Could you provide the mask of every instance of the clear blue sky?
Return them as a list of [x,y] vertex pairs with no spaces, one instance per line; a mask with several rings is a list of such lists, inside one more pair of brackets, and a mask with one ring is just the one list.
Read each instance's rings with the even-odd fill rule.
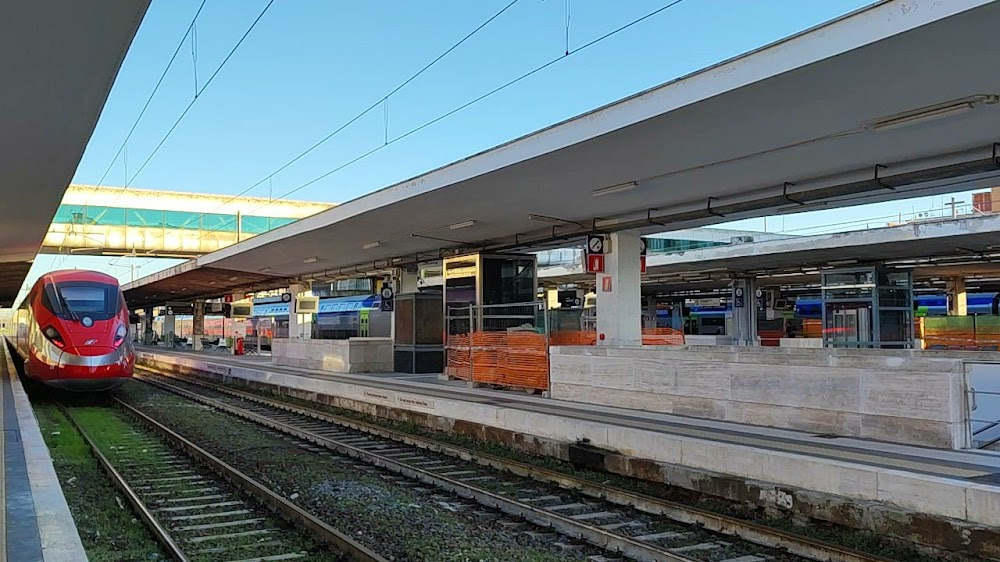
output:
[[[122,186],[127,173],[134,187],[230,194],[242,192],[360,112],[507,4],[509,0],[334,2],[323,0],[277,1],[140,174],[135,173],[193,97],[196,76],[200,88],[267,3],[263,0],[209,0],[197,21],[196,63],[188,40],[127,146],[127,162],[113,158],[199,6],[201,0],[154,0],[129,52],[73,182],[95,185],[111,165],[105,185]],[[754,0],[687,0],[593,47],[568,57],[539,73],[294,194],[295,199],[343,202],[760,46],[870,3],[864,0]],[[388,104],[388,138],[398,136],[565,52],[566,0],[521,0],[477,35],[391,98]],[[278,196],[384,143],[384,112],[378,108],[301,161],[248,193],[259,196]],[[666,4],[668,0],[570,0],[570,49],[585,43]],[[925,199],[846,211],[815,213],[770,220],[767,230],[792,229],[939,207],[942,198]],[[110,258],[40,258],[31,277],[54,266],[109,268]],[[140,260],[139,276],[160,268],[168,262]],[[111,272],[128,281],[129,260],[117,260]],[[760,219],[737,224],[761,229]]]

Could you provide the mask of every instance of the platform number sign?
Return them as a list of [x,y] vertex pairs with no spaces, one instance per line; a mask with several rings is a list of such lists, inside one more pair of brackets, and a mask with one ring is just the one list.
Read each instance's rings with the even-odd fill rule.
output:
[[385,312],[394,312],[394,291],[390,286],[386,285],[381,289],[380,298],[381,296],[380,305],[380,311]]
[[734,290],[734,308],[742,308],[745,306],[744,295],[744,289],[741,287],[736,287]]
[[755,291],[755,303],[757,311],[764,311],[766,308],[766,302],[764,293],[762,289],[758,288]]
[[603,273],[605,268],[605,239],[603,235],[588,235],[585,256],[586,273]]

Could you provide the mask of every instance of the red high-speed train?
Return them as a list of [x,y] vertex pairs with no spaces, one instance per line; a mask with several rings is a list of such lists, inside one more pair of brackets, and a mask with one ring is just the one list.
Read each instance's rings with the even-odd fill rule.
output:
[[25,374],[30,378],[55,387],[76,391],[99,391],[114,388],[132,376],[134,365],[134,347],[128,333],[128,309],[117,279],[99,272],[75,270],[49,272],[38,279],[15,314],[13,342],[24,363]]

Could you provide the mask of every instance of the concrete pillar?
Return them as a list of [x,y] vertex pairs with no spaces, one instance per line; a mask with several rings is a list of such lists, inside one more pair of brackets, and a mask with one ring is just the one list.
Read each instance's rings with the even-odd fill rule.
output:
[[641,332],[642,322],[642,303],[640,285],[640,237],[635,230],[610,234],[605,260],[605,273],[597,274],[597,319],[598,345],[615,346],[639,346],[642,342]]
[[683,314],[684,300],[682,300],[673,304],[671,312],[671,328],[684,331],[684,321]]
[[644,325],[643,328],[654,329],[657,327],[657,300],[655,296],[648,296],[645,300],[645,309],[643,317],[644,321]]
[[202,351],[202,338],[204,337],[205,301],[194,301],[193,306],[192,335],[192,347],[194,351]]
[[154,308],[150,306],[144,308],[144,312],[142,329],[143,333],[142,340],[143,345],[148,346],[152,344],[153,338],[153,332]]
[[755,281],[753,277],[746,276],[734,278],[732,289],[733,345],[750,346],[757,345],[757,332],[756,328],[757,310],[755,299]]
[[772,320],[780,319],[782,317],[782,313],[774,308],[780,294],[778,288],[771,288],[764,291],[766,299],[766,312],[765,319]]
[[167,346],[171,347],[174,345],[175,335],[175,314],[165,314],[164,318],[163,331],[161,335],[161,339]]
[[965,277],[955,277],[947,280],[948,308],[948,316],[967,316],[967,297]]
[[293,339],[301,337],[300,329],[299,316],[295,312],[295,300],[298,296],[301,290],[301,284],[291,284],[288,289],[288,291],[292,298],[289,303],[288,326],[288,338]]

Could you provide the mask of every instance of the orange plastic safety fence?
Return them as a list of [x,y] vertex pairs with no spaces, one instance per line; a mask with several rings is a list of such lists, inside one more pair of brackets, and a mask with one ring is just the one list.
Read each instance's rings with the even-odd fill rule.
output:
[[679,346],[685,344],[684,333],[680,330],[669,328],[644,328],[642,331],[642,345],[675,345]]
[[480,383],[539,390],[547,390],[549,372],[547,343],[544,335],[532,332],[476,332],[471,337],[450,335],[446,348],[447,354],[446,374],[451,377]]
[[596,331],[561,330],[550,333],[549,338],[549,343],[553,346],[585,346],[596,345],[597,339],[597,335]]

